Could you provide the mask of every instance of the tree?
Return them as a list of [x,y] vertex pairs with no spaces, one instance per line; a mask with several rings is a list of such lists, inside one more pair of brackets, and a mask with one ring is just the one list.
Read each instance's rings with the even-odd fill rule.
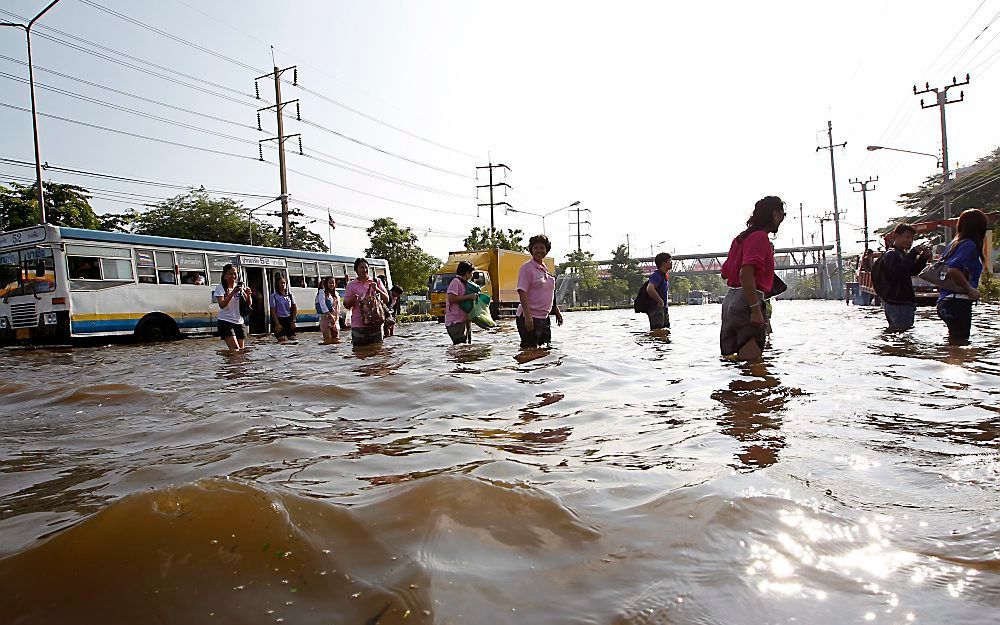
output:
[[[90,205],[90,195],[87,189],[74,185],[44,182],[47,223],[58,226],[96,229],[100,229],[100,221]],[[0,186],[0,231],[23,228],[38,224],[40,219],[35,185],[28,186],[12,183],[10,187]]]
[[644,278],[639,269],[639,264],[638,260],[631,258],[626,245],[622,244],[616,249],[612,251],[612,260],[609,269],[609,273],[610,279],[619,281],[624,284],[625,291],[638,291],[639,287],[643,284]]
[[587,301],[596,301],[599,294],[600,279],[598,273],[598,265],[591,252],[573,250],[567,254],[567,261],[560,264],[557,269],[558,273],[571,272],[577,277],[577,292],[580,299]]
[[689,293],[692,289],[692,285],[690,279],[684,276],[670,278],[670,292],[673,297],[673,301],[680,302],[685,301]]
[[463,244],[466,250],[482,250],[496,248],[514,251],[527,251],[522,242],[523,232],[519,229],[495,229],[492,236],[488,227],[477,227],[472,228],[470,235],[464,239]]
[[394,283],[407,292],[418,292],[427,289],[427,279],[441,267],[441,261],[427,253],[418,245],[416,236],[410,228],[401,228],[393,218],[376,218],[366,231],[370,240],[370,245],[365,251],[366,256],[388,260]]
[[799,278],[795,283],[792,292],[796,299],[815,299],[819,298],[820,286],[819,278],[817,274],[810,274]]
[[[133,209],[115,216],[106,216],[103,220],[106,226],[139,234],[230,243],[249,244],[251,237],[251,222],[247,217],[247,211],[241,204],[230,198],[213,198],[203,189],[189,191],[159,203],[142,212]],[[328,249],[321,236],[298,224],[292,224],[289,233],[291,249],[327,252]],[[269,247],[281,247],[282,239],[279,229],[255,218],[252,222],[254,244]]]
[[[604,297],[605,301],[612,305],[616,305],[630,301],[631,290],[629,284],[624,279],[608,277],[600,282],[600,290]],[[637,285],[636,290],[639,290]]]

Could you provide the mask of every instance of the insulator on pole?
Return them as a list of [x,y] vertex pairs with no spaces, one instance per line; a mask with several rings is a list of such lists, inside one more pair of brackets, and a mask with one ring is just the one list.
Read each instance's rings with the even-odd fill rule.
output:
[[299,151],[300,155],[304,155],[303,151],[303,147],[301,135],[298,139],[299,147]]
[[262,129],[260,113],[258,112],[257,114],[258,130],[260,131],[264,130]]
[[297,115],[296,117],[298,121],[301,121],[301,117],[300,104],[297,100],[296,103],[296,109]]
[[297,66],[293,67],[293,86],[298,86],[297,83]]
[[259,83],[255,81],[255,91],[256,99],[262,99],[260,98],[259,87]]
[[259,160],[263,162],[264,160],[263,152],[262,148],[262,144],[258,143],[259,153]]

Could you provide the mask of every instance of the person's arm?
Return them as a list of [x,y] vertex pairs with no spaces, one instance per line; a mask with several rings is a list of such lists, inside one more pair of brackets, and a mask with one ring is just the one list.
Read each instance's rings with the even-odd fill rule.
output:
[[555,317],[556,317],[557,323],[560,327],[563,323],[563,318],[560,310],[557,303],[553,300],[553,309]]
[[743,265],[740,270],[740,284],[745,297],[750,307],[751,315],[751,322],[755,325],[762,325],[766,324],[763,313],[763,302],[758,299],[755,276],[756,270],[755,265]]
[[229,304],[234,296],[236,295],[237,291],[235,288],[231,291],[224,284],[223,286],[225,295],[221,296],[216,296],[216,299],[220,308],[221,309],[225,309]]
[[648,295],[656,302],[658,307],[665,307],[665,303],[659,294],[656,285],[650,280],[646,288]]
[[280,330],[281,326],[277,313],[275,303],[276,299],[272,296],[269,301],[270,306],[270,310],[272,321],[274,325],[275,329]]
[[471,301],[476,299],[480,295],[477,293],[473,293],[460,295],[453,293],[449,292],[447,295],[447,301],[450,303],[458,303],[464,301]]
[[343,303],[346,308],[353,308],[357,298],[357,295],[353,291],[350,284],[348,284]]
[[965,274],[961,269],[954,267],[949,267],[947,275],[950,278],[960,286],[971,299],[976,300],[980,299],[980,292],[976,288],[972,286]]
[[530,332],[533,331],[533,318],[528,303],[527,291],[519,288],[517,291],[523,314],[523,318],[526,330]]

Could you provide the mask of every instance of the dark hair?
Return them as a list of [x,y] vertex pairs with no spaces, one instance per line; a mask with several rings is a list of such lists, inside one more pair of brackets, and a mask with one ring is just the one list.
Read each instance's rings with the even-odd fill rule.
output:
[[530,238],[528,244],[528,249],[529,253],[530,253],[534,245],[538,243],[544,244],[546,248],[546,254],[551,251],[551,243],[547,236],[543,234],[538,234],[540,235],[535,235]]
[[666,262],[671,260],[671,256],[669,253],[661,252],[656,255],[654,259],[654,263],[657,268],[662,264]]
[[362,262],[368,265],[368,261],[364,258],[358,258],[354,261],[354,265],[353,265],[355,272],[357,271],[359,266]]
[[739,241],[743,241],[750,233],[757,231],[762,231],[769,232],[774,222],[773,210],[784,210],[784,203],[779,196],[766,196],[756,202],[754,207],[754,211],[746,223],[747,227],[737,238]]
[[394,285],[391,290],[391,292],[393,292],[401,294],[403,293],[403,289],[398,285]]
[[908,224],[904,223],[900,223],[894,228],[893,232],[893,236],[898,236],[904,234],[908,232],[916,234],[916,229],[912,226]]
[[955,248],[961,240],[967,239],[973,241],[977,248],[980,257],[985,263],[986,259],[984,249],[984,239],[989,228],[987,216],[980,209],[972,208],[962,212],[958,219],[955,236],[951,245],[949,251]]
[[231,263],[227,263],[222,267],[221,283],[224,284],[225,282],[225,276],[231,268],[235,270],[235,266]]
[[470,262],[462,260],[464,261],[460,261],[457,267],[456,272],[457,275],[464,275],[470,272],[474,271],[474,266]]
[[319,281],[318,286],[318,290],[322,290],[325,291],[330,280],[333,280],[333,278],[329,276],[323,276]]

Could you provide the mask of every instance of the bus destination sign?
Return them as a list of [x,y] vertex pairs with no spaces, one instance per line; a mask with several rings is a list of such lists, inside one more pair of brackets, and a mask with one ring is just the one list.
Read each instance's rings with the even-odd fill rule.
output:
[[266,257],[249,256],[239,255],[239,264],[242,266],[252,266],[275,267],[286,267],[286,259]]
[[41,242],[46,239],[46,232],[43,226],[42,226],[19,231],[0,234],[0,248]]

